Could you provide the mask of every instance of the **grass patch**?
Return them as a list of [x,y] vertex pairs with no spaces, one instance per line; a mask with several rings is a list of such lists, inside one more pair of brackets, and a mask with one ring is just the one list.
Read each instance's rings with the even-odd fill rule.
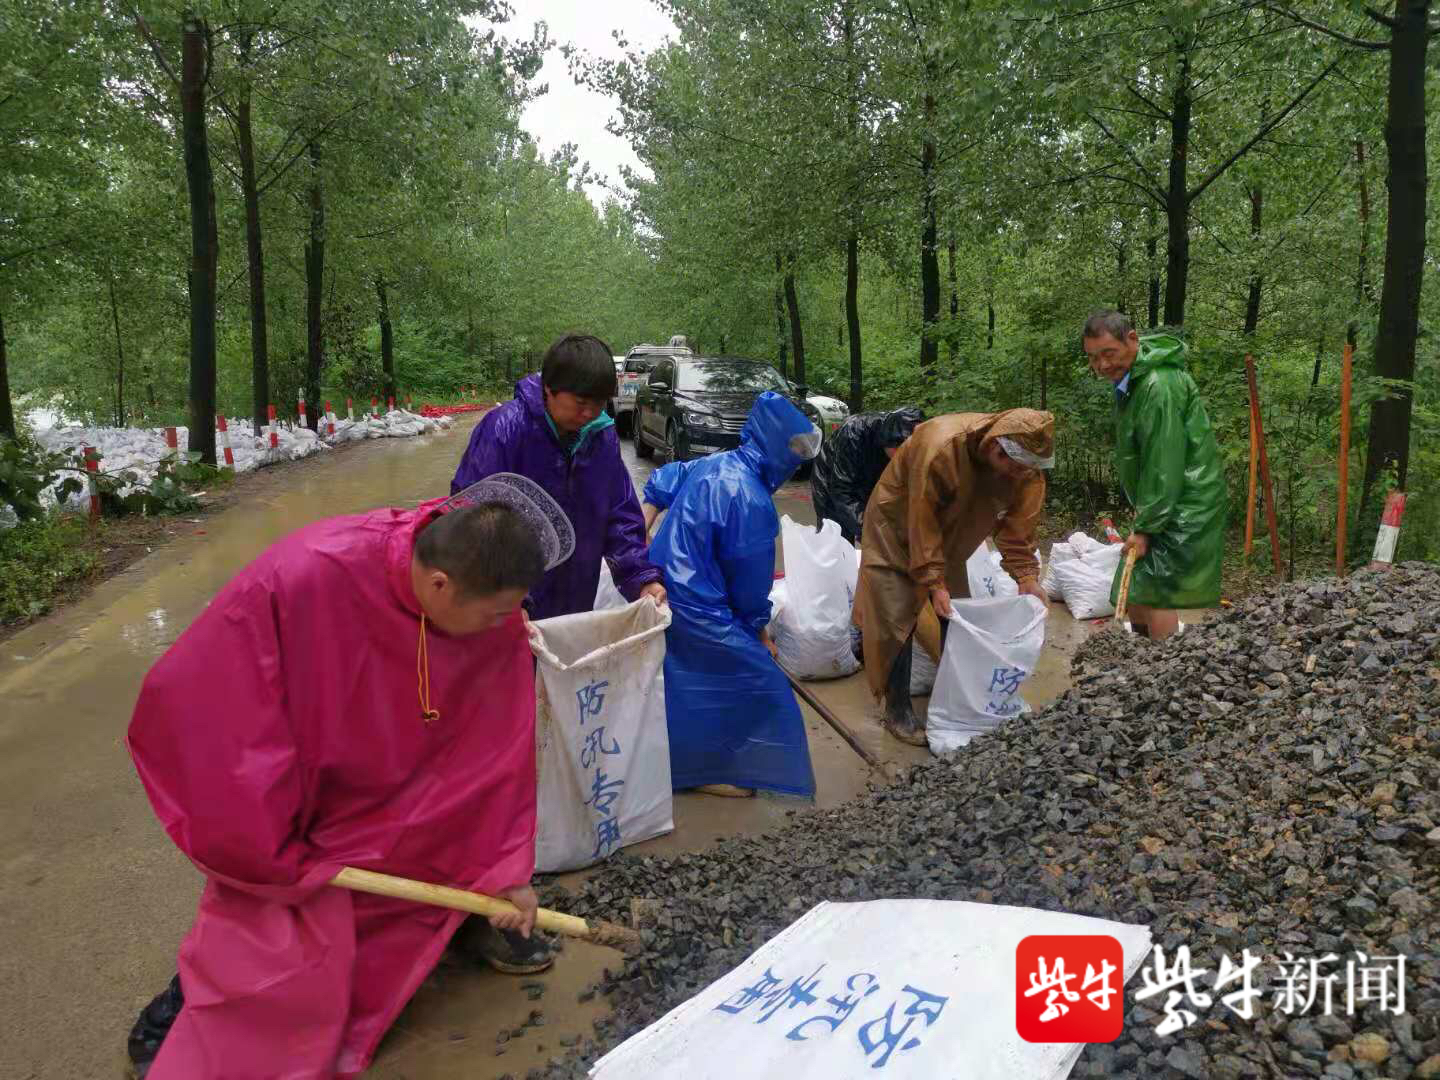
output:
[[46,615],[55,602],[91,580],[100,568],[100,557],[94,537],[85,522],[75,515],[54,514],[44,518],[23,522],[10,529],[0,530],[0,627]]

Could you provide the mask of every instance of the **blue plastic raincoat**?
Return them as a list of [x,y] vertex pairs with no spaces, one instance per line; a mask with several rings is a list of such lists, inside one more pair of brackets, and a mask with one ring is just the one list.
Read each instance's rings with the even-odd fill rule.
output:
[[737,449],[692,462],[666,465],[651,476],[644,493],[644,502],[669,511],[653,540],[649,556],[664,572],[672,613],[664,669],[673,786],[676,790],[721,783],[813,797],[814,779],[803,720],[788,681],[758,637],[768,623],[779,520],[771,496],[818,447],[819,434],[801,412],[781,395],[766,391],[753,406]]

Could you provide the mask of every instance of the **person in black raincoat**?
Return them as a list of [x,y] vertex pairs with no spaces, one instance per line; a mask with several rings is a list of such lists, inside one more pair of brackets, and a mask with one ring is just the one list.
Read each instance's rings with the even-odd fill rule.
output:
[[855,414],[844,421],[823,447],[813,467],[811,478],[812,495],[818,527],[826,519],[837,521],[844,539],[853,544],[858,543],[862,535],[863,515],[870,496],[891,458],[925,416],[919,408],[908,406],[893,411]]

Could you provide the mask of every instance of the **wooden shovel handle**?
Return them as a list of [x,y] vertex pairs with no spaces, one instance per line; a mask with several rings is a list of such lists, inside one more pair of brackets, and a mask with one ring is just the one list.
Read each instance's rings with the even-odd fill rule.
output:
[[1137,560],[1137,549],[1131,547],[1128,551],[1126,556],[1117,597],[1114,620],[1118,624],[1123,624],[1125,620],[1132,573]]
[[[511,902],[483,894],[346,866],[337,874],[330,884],[357,891],[411,901],[488,917],[517,912],[517,908]],[[536,928],[549,932],[604,944],[619,946],[638,936],[622,927],[597,921],[593,924],[584,919],[539,907],[536,916]]]

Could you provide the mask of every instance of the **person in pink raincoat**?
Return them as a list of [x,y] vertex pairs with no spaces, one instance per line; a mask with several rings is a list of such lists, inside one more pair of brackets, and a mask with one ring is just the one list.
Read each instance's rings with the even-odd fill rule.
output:
[[281,540],[237,576],[155,665],[142,686],[127,743],[154,810],[169,835],[207,878],[194,925],[180,948],[178,981],[146,1013],[184,1001],[167,1032],[129,1044],[136,1074],[151,1080],[295,1080],[355,1076],[367,1066],[382,1036],[435,964],[465,915],[328,885],[342,866],[358,867],[507,897],[520,911],[490,924],[529,937],[537,904],[532,888],[536,829],[533,677],[522,599],[548,568],[568,558],[574,535],[560,508],[523,477],[501,474],[446,500],[322,521]]

